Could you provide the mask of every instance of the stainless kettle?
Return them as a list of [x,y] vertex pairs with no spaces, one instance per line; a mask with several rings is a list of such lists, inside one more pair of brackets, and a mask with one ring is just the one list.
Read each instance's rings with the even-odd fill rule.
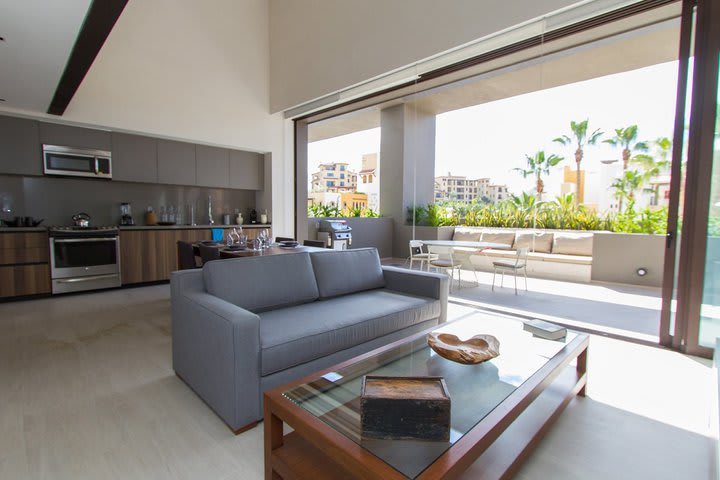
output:
[[72,220],[73,219],[75,226],[82,227],[89,227],[90,225],[90,216],[86,213],[82,212],[75,215],[73,215]]

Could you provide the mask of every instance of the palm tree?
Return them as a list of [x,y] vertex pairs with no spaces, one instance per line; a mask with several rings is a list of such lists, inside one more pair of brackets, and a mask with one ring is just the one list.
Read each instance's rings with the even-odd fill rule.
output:
[[638,142],[637,137],[638,128],[637,125],[633,125],[623,128],[615,129],[615,136],[610,139],[604,140],[604,142],[612,145],[621,148],[622,152],[623,167],[623,171],[627,170],[631,158],[635,152],[647,152],[648,148],[647,142],[642,141]]
[[516,168],[512,170],[519,172],[524,178],[531,176],[536,177],[536,185],[537,199],[541,200],[542,194],[544,190],[544,184],[541,177],[549,174],[551,168],[560,163],[564,158],[554,154],[547,156],[543,150],[541,150],[532,155],[526,155],[526,159],[528,168]]
[[629,204],[634,201],[634,192],[642,185],[642,176],[637,170],[631,170],[629,171],[625,171],[620,177],[615,180],[611,186],[615,191],[615,197],[619,200],[618,211],[622,213],[623,207],[623,200],[627,199]]
[[588,136],[588,125],[589,119],[579,122],[571,121],[570,126],[572,138],[567,135],[563,135],[552,140],[565,146],[569,146],[576,145],[575,155],[576,167],[576,186],[575,205],[578,206],[580,199],[581,175],[581,163],[583,159],[585,145],[595,145],[598,140],[604,133],[599,129],[595,130]]
[[[643,173],[642,178],[643,185],[653,178],[667,171],[671,165],[671,161],[670,157],[672,149],[672,141],[666,137],[662,137],[653,141],[653,145],[654,155],[640,154],[635,155],[631,160],[632,163],[641,167]],[[653,196],[654,204],[657,205],[659,193],[659,185],[656,185],[649,189]]]

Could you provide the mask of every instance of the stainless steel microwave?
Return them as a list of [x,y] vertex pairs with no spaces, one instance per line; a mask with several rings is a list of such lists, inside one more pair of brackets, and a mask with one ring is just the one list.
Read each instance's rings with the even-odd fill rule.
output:
[[111,151],[85,149],[43,144],[43,172],[47,175],[75,176],[108,179],[112,179],[112,172]]

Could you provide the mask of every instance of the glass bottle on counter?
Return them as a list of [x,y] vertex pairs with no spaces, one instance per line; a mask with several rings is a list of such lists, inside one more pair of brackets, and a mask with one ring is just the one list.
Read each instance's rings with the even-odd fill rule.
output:
[[188,225],[194,226],[197,224],[196,221],[196,213],[195,204],[188,204],[186,207],[187,211],[188,223]]

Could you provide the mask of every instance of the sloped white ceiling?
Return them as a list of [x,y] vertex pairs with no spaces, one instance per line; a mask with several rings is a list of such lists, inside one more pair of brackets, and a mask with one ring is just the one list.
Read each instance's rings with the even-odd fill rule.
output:
[[87,12],[92,0],[0,0],[0,37],[4,37],[5,41],[0,42],[0,95],[5,101],[0,103],[0,108],[8,108],[42,112],[46,111],[51,101]]

